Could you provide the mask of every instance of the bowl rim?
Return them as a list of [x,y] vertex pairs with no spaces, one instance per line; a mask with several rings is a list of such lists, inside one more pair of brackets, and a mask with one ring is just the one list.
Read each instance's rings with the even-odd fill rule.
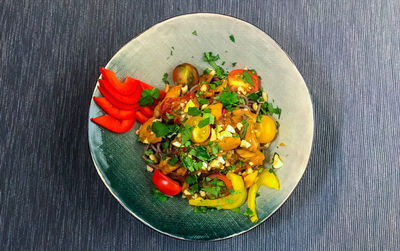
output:
[[[138,34],[127,42],[110,58],[105,67],[108,68],[113,60],[115,58],[134,40],[140,37],[144,33],[164,24],[172,20],[188,16],[210,16],[231,19],[231,21],[238,21],[246,25],[252,26],[260,31],[270,38],[273,43],[283,52],[290,61],[295,70],[301,78],[305,86],[310,102],[311,114],[311,128],[312,132],[311,137],[311,143],[309,149],[307,149],[308,155],[306,160],[306,164],[301,172],[300,178],[296,185],[291,189],[285,199],[266,217],[249,228],[245,230],[227,236],[211,239],[189,239],[163,231],[154,227],[129,209],[113,191],[111,187],[107,183],[100,170],[99,166],[97,165],[92,153],[93,153],[90,142],[89,127],[88,128],[88,141],[91,158],[93,163],[100,178],[109,191],[122,207],[143,224],[160,233],[173,238],[181,240],[197,242],[205,242],[226,240],[245,233],[261,225],[277,211],[286,202],[298,185],[303,177],[304,173],[307,168],[312,151],[314,140],[315,129],[314,114],[313,101],[306,83],[304,79],[291,58],[273,38],[260,28],[257,26],[241,19],[230,15],[207,12],[194,12],[192,13],[178,15],[164,19],[164,20],[152,25]],[[97,81],[88,106],[90,107],[98,85]],[[90,108],[88,114],[88,123],[91,123],[90,116]]]

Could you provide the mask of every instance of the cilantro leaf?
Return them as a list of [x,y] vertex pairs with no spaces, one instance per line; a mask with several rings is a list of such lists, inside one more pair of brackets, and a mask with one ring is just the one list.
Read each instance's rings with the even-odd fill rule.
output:
[[165,84],[169,84],[169,82],[167,78],[168,78],[168,73],[164,73],[162,80],[164,83]]
[[197,176],[195,175],[189,175],[191,176],[186,176],[186,182],[189,186],[190,185],[197,183]]
[[238,62],[233,62],[232,65],[232,67],[235,67],[237,63]]
[[198,102],[202,105],[209,104],[209,101],[207,99],[203,98],[197,98]]
[[207,161],[212,159],[215,157],[211,157],[208,152],[205,146],[201,145],[200,146],[196,146],[192,148],[188,153],[194,156],[202,161]]
[[197,36],[197,31],[195,30],[191,33],[196,36]]
[[231,41],[235,43],[235,39],[233,34],[232,33],[229,37]]
[[188,115],[194,116],[198,116],[201,115],[201,111],[196,107],[189,107],[188,111]]
[[178,158],[174,155],[168,162],[169,165],[173,166],[178,162]]
[[245,137],[245,135],[246,135],[249,124],[247,120],[243,120],[244,127],[243,132],[243,137]]
[[198,207],[194,207],[193,209],[195,213],[206,213],[207,211],[207,207],[201,206],[196,206]]
[[231,209],[232,212],[239,213],[240,212],[240,208],[235,208]]
[[143,107],[147,106],[151,106],[153,104],[154,100],[154,99],[158,99],[160,95],[159,93],[159,89],[158,88],[154,88],[152,89],[146,89],[142,91],[141,96],[139,100],[139,105]]
[[219,192],[221,188],[219,187],[204,187],[201,189],[207,193],[217,196],[218,196]]
[[248,207],[244,213],[244,215],[250,216],[254,214],[252,210],[249,208]]
[[243,71],[243,76],[245,81],[251,85],[254,86],[254,83],[252,79],[250,73],[249,75],[248,71],[244,70],[246,71]]
[[208,62],[215,70],[215,75],[220,78],[226,78],[228,74],[225,71],[222,67],[219,66],[214,62],[220,59],[219,55],[213,55],[212,52],[205,52],[203,57],[204,61]]
[[184,125],[186,126],[182,126],[179,131],[181,134],[181,143],[184,145],[186,145],[187,141],[188,143],[191,137],[192,133],[191,131],[192,131],[191,127],[187,124]]
[[198,123],[198,127],[201,128],[205,127],[205,126],[210,124],[210,118],[206,118],[202,120]]
[[147,150],[143,153],[147,156],[152,155],[150,154],[154,154],[154,153],[152,149],[149,149]]
[[160,191],[156,188],[153,188],[153,197],[157,199],[161,202],[163,202],[167,201],[170,197],[166,195]]
[[163,137],[167,135],[170,131],[168,126],[165,124],[159,121],[154,121],[152,125],[152,130],[156,135],[158,137]]
[[224,108],[229,108],[233,105],[237,103],[238,103],[237,93],[233,92],[229,92],[225,91],[218,96],[214,98],[217,99],[223,104]]

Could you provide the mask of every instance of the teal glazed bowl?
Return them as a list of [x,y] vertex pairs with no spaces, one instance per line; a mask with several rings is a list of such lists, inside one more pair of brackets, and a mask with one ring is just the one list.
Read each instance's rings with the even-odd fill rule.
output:
[[[162,233],[176,238],[190,240],[219,240],[243,233],[262,223],[282,205],[295,188],[305,171],[311,150],[314,126],[312,105],[308,90],[302,77],[291,60],[275,41],[261,30],[248,23],[229,16],[205,13],[200,13],[174,17],[153,26],[126,44],[108,63],[106,68],[113,70],[119,79],[123,80],[128,76],[134,77],[159,88],[164,89],[162,78],[165,72],[170,74],[176,65],[186,62],[193,64],[201,72],[210,65],[203,61],[203,53],[209,51],[220,55],[219,65],[225,60],[224,69],[232,70],[232,63],[237,62],[235,68],[254,68],[262,78],[262,86],[268,94],[268,98],[282,109],[279,132],[269,151],[279,153],[284,163],[283,167],[276,172],[282,188],[278,191],[265,187],[259,188],[260,195],[256,200],[259,219],[258,223],[252,223],[247,216],[227,210],[217,210],[204,213],[195,213],[186,200],[177,195],[163,203],[153,197],[152,173],[146,171],[146,165],[141,157],[144,151],[144,145],[138,142],[135,132],[139,127],[138,121],[128,133],[116,134],[106,130],[89,121],[88,126],[89,145],[93,161],[99,176],[112,194],[126,210],[146,225]],[[89,118],[101,116],[104,112],[91,100]],[[99,91],[95,88],[93,96],[101,96]],[[246,210],[247,202],[241,208],[242,212]],[[235,43],[229,38],[231,34],[235,37]],[[278,146],[282,142],[286,146]]]

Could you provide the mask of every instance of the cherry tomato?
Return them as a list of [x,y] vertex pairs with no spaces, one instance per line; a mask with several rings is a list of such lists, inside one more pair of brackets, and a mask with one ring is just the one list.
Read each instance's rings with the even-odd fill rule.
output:
[[247,92],[245,93],[250,93],[255,92],[259,90],[259,82],[258,77],[256,73],[252,73],[251,71],[247,70],[246,71],[249,75],[254,85],[253,84],[246,81],[246,77],[243,75],[245,70],[243,69],[238,69],[230,72],[228,76],[228,80],[229,84],[232,88],[236,92],[240,86],[241,87]]
[[173,70],[173,81],[179,84],[186,85],[188,85],[188,89],[199,83],[199,75],[197,70],[193,65],[186,63],[183,64],[179,65]]
[[211,132],[211,128],[210,125],[207,125],[203,127],[202,128],[198,127],[199,122],[203,120],[203,118],[199,116],[193,116],[195,117],[191,117],[185,122],[189,125],[194,127],[192,131],[192,133],[191,140],[196,143],[201,143],[206,141],[209,137]]
[[170,178],[163,174],[158,170],[156,168],[152,177],[153,184],[155,185],[158,190],[167,195],[173,196],[178,194],[181,192],[182,188],[178,182]]

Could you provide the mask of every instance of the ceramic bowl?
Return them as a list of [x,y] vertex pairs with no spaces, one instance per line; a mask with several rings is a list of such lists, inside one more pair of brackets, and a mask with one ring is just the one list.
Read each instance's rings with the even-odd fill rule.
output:
[[[176,238],[194,240],[216,240],[230,237],[247,231],[262,223],[284,203],[298,183],[306,168],[311,149],[313,134],[313,113],[311,99],[304,80],[291,60],[275,41],[257,27],[236,18],[216,14],[200,13],[175,17],[154,25],[121,48],[105,67],[114,71],[118,78],[122,80],[129,76],[139,79],[164,90],[162,79],[164,72],[171,73],[175,66],[184,62],[188,62],[196,66],[200,72],[209,66],[203,59],[203,53],[210,51],[221,56],[220,64],[225,61],[224,68],[228,70],[246,67],[255,69],[262,78],[262,86],[267,93],[269,100],[282,109],[279,132],[269,151],[279,153],[285,166],[276,171],[282,188],[278,191],[264,187],[260,187],[260,195],[256,201],[259,220],[256,224],[252,223],[247,216],[227,210],[217,210],[205,213],[195,213],[186,200],[177,195],[165,202],[161,202],[153,197],[151,174],[146,170],[146,166],[141,157],[144,151],[142,144],[138,142],[135,132],[139,127],[139,122],[127,133],[115,134],[100,127],[89,121],[88,126],[89,145],[94,164],[105,185],[126,210],[146,225],[160,232]],[[89,118],[100,116],[104,112],[91,100]],[[101,96],[96,87],[93,96]],[[242,213],[247,207],[247,203],[241,207]],[[233,34],[235,43],[228,37]],[[282,142],[286,146],[278,146]],[[236,62],[236,67],[231,66]]]

